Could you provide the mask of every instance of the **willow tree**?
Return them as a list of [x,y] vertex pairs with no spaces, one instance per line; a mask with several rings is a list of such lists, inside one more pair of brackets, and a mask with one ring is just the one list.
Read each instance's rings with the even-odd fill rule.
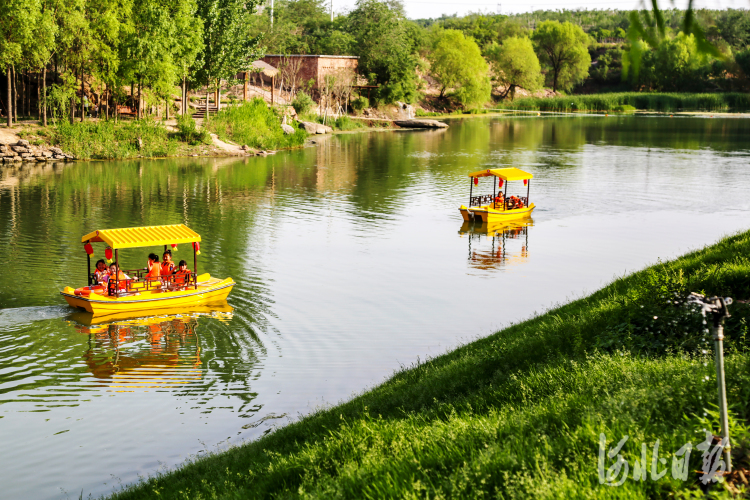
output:
[[461,31],[449,29],[441,31],[437,36],[437,40],[429,57],[431,65],[431,72],[439,82],[441,87],[440,98],[444,97],[446,90],[453,89],[456,97],[464,106],[480,105],[489,100],[491,91],[489,79],[489,68],[476,43],[471,37],[465,37]]
[[587,49],[588,41],[588,36],[581,27],[567,21],[563,23],[556,21],[544,21],[538,25],[532,36],[540,59],[548,68],[553,90],[556,91],[560,88],[567,91],[575,84],[581,81],[588,75],[591,59]]
[[509,95],[513,99],[515,95],[516,88],[520,87],[530,91],[537,91],[543,85],[543,77],[540,64],[531,42],[528,38],[511,37],[504,40],[501,46],[495,42],[487,48],[486,52],[495,76],[498,82],[505,87],[504,92],[500,95],[504,98]]

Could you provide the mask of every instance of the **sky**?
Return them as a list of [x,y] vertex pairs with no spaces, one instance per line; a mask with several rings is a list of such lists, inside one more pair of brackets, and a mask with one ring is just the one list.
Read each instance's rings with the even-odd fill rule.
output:
[[[509,14],[527,12],[534,10],[580,9],[609,9],[628,10],[641,8],[643,4],[641,0],[526,0],[522,2],[503,0],[463,0],[459,1],[439,0],[402,0],[405,6],[407,16],[412,19],[425,18],[435,18],[445,14],[449,15],[456,14],[460,16],[473,12],[483,12]],[[711,8],[715,9],[734,8],[750,8],[750,0],[695,0],[694,6],[698,8]],[[335,12],[344,12],[354,8],[355,0],[333,0],[333,8]],[[679,0],[672,2],[663,0],[659,2],[661,8],[671,8],[675,7],[683,9],[687,6],[687,0]]]

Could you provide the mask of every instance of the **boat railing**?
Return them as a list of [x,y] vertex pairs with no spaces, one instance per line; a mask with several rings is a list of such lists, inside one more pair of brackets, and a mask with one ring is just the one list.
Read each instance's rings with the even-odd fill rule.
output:
[[470,199],[470,206],[480,206],[488,204],[493,203],[493,195],[489,194],[485,195],[471,196]]
[[155,292],[185,290],[189,287],[196,289],[198,286],[196,273],[166,275],[158,277],[144,277],[146,269],[137,269],[133,270],[122,270],[130,279],[119,280],[119,291],[117,281],[111,278],[108,284],[108,295],[116,297],[138,294],[142,292]]
[[515,197],[521,202],[518,205],[511,197],[507,197],[502,203],[495,203],[493,207],[497,210],[509,210],[526,207],[528,206],[528,197]]

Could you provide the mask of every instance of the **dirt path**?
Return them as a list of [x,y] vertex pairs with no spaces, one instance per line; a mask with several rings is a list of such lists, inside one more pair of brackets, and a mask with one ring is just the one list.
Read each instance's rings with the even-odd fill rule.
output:
[[0,144],[6,144],[4,145],[14,144],[20,139],[15,133],[15,129],[2,128],[4,129],[0,129]]
[[254,150],[250,149],[246,151],[239,146],[225,142],[220,140],[216,134],[210,133],[213,143],[217,147],[230,154],[240,156],[245,156],[249,154],[255,154]]

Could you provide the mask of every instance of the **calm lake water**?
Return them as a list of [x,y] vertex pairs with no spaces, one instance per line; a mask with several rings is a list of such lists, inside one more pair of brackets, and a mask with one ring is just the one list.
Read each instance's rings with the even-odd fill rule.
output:
[[[750,120],[732,119],[612,117],[456,119],[447,131],[403,131],[316,138],[317,145],[265,158],[98,162],[0,168],[0,440],[5,448],[0,468],[0,498],[73,498],[95,496],[196,455],[255,438],[320,406],[334,404],[378,383],[398,369],[600,287],[618,275],[708,244],[725,235],[750,227]],[[79,237],[95,229],[184,222],[203,236],[199,270],[237,281],[228,306],[217,311],[181,311],[157,319],[91,326],[64,303],[59,289],[85,284],[86,261]],[[531,198],[537,206],[532,223],[488,232],[464,227],[457,207],[468,200],[468,171],[512,165],[532,172]],[[122,252],[124,267],[141,267],[150,248]],[[187,244],[176,251],[175,259],[193,258]],[[474,192],[491,192],[490,180],[483,180]]]

